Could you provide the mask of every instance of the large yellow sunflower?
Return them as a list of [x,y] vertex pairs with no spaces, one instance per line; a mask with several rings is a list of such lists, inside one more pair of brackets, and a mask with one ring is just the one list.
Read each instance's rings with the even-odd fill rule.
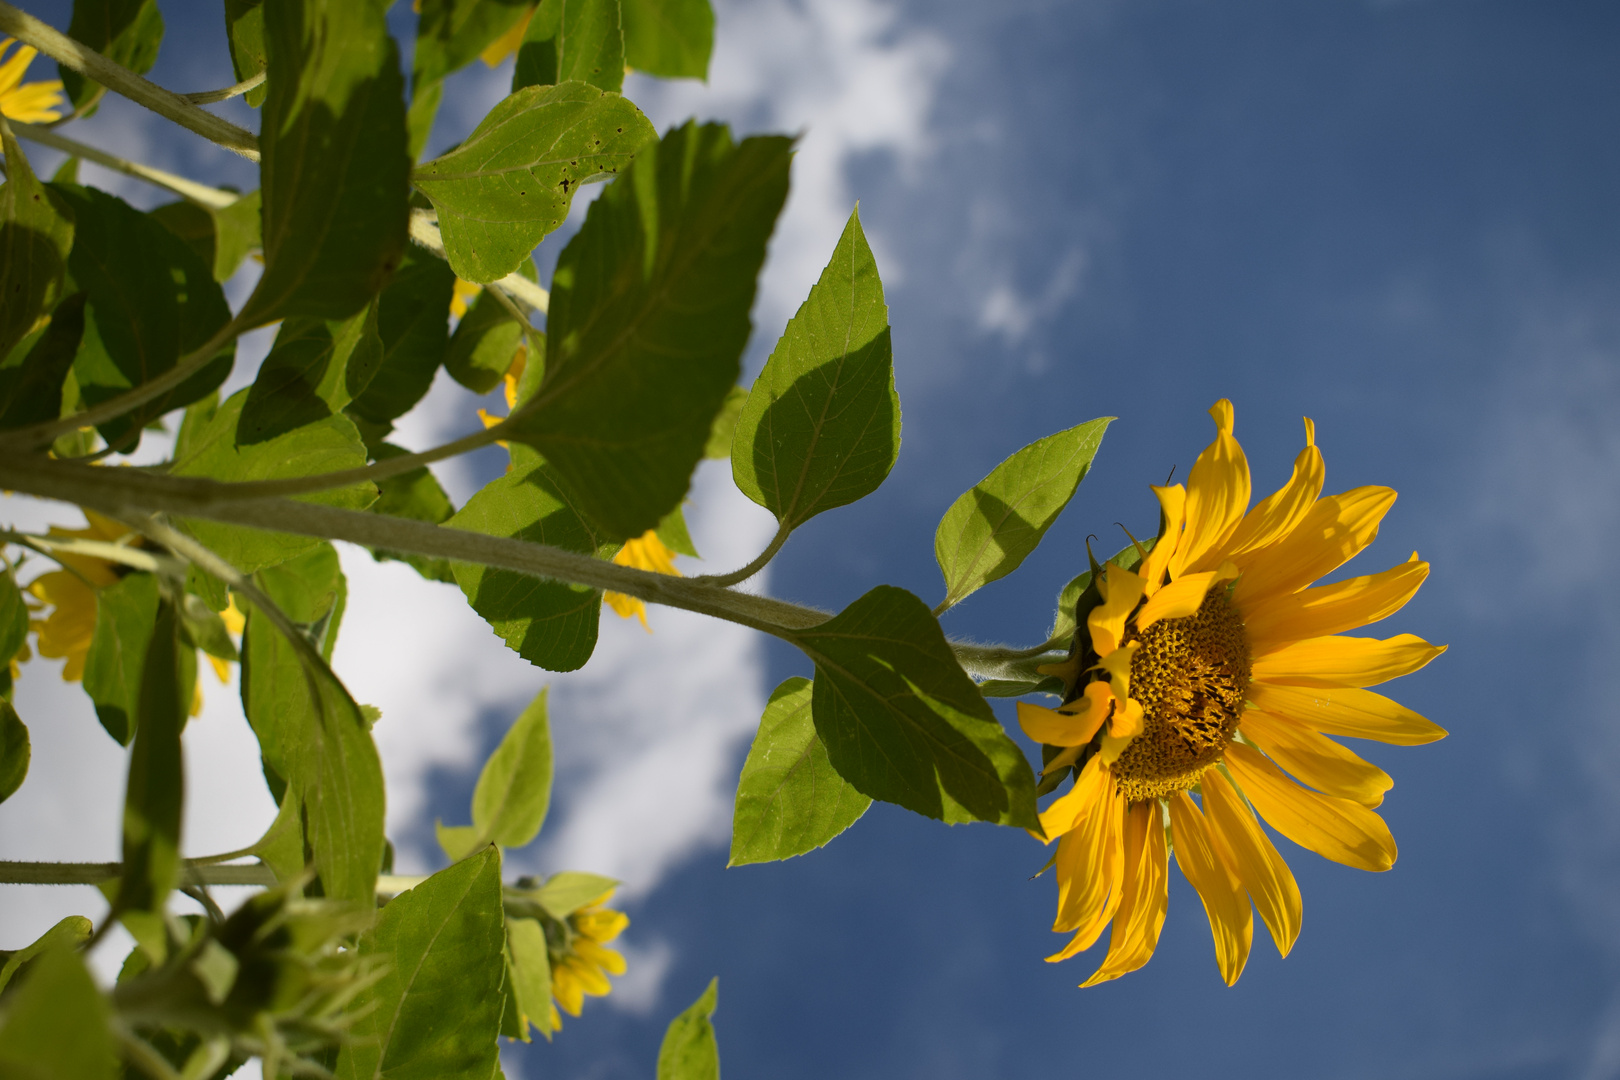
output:
[[1445,650],[1407,633],[1383,640],[1341,634],[1384,618],[1409,601],[1429,572],[1418,556],[1385,572],[1310,588],[1370,544],[1396,492],[1374,485],[1319,499],[1324,474],[1311,420],[1289,483],[1251,510],[1248,462],[1233,434],[1233,404],[1223,399],[1210,410],[1219,432],[1182,485],[1154,487],[1162,512],[1159,538],[1131,569],[1110,562],[1096,583],[1101,600],[1084,618],[1068,661],[1056,669],[1069,691],[1057,710],[1019,703],[1019,722],[1027,734],[1051,748],[1045,773],[1076,767],[1075,785],[1040,815],[1048,841],[1057,839],[1058,912],[1053,930],[1074,935],[1051,962],[1085,951],[1113,924],[1107,956],[1084,986],[1107,981],[1143,966],[1154,951],[1166,911],[1170,851],[1206,906],[1222,978],[1232,985],[1243,971],[1253,935],[1252,903],[1285,956],[1301,929],[1301,899],[1295,880],[1254,813],[1295,843],[1349,866],[1380,872],[1394,864],[1397,846],[1375,808],[1393,784],[1386,773],[1326,736],[1339,735],[1413,746],[1445,737],[1445,730],[1367,687],[1416,671]]

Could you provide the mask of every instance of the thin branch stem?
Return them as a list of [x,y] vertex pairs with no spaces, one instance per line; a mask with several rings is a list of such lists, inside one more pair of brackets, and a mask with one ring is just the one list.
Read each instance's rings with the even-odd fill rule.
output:
[[[516,273],[512,273],[490,284],[505,291],[529,307],[545,315],[549,307],[549,292],[541,286]],[[419,245],[442,258],[447,258],[434,212],[416,208],[411,215],[409,229],[410,238]]]
[[98,83],[251,161],[257,162],[260,156],[257,137],[252,133],[199,108],[180,95],[156,85],[4,1],[0,0],[0,30]]
[[[122,877],[122,863],[99,863],[0,861],[0,884],[69,885],[93,885]],[[270,867],[262,863],[242,865],[217,865],[199,864],[191,860],[182,860],[182,884],[218,886],[224,885],[273,886],[279,883]]]
[[63,136],[48,127],[11,121],[12,130],[20,137],[47,146],[163,188],[203,206],[218,209],[228,206],[240,198],[239,194],[207,186],[177,175],[124,159],[94,147]]
[[59,553],[88,556],[107,562],[113,562],[143,571],[168,574],[183,573],[185,568],[177,560],[124,544],[67,537],[59,537],[0,529],[0,540],[24,545],[49,554]]
[[781,549],[793,530],[785,524],[780,524],[776,534],[761,554],[744,566],[734,571],[717,575],[704,575],[694,578],[695,581],[718,586],[729,586],[745,581],[761,571]]
[[211,91],[197,92],[181,95],[185,100],[194,105],[215,104],[246,93],[256,88],[265,81],[266,73],[262,71],[248,79],[228,87]]

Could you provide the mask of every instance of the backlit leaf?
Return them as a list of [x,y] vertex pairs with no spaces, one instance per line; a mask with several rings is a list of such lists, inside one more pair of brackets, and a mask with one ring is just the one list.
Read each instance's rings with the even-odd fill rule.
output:
[[9,954],[0,968],[0,991],[4,990],[14,978],[24,973],[30,962],[47,952],[58,948],[77,949],[88,940],[94,929],[94,923],[82,916],[68,916],[58,922],[32,943]]
[[719,1080],[719,1056],[712,1020],[717,1004],[717,978],[713,978],[700,998],[670,1022],[660,1048],[657,1066],[657,1080]]
[[772,511],[789,530],[822,511],[855,501],[876,489],[891,470],[899,450],[901,416],[893,379],[892,351],[882,284],[856,212],[852,214],[831,259],[808,298],[790,322],[751,390],[737,422],[731,453],[735,482],[747,496]]
[[792,639],[816,664],[812,709],[815,727],[834,768],[860,792],[951,823],[982,820],[1037,829],[1033,774],[1019,747],[1005,733],[976,687],[958,664],[936,620],[916,596],[893,586],[877,586],[826,623],[792,633]]
[[532,6],[533,0],[422,0],[413,57],[413,96],[420,93],[427,84],[435,83],[476,58],[499,38],[510,31]]
[[872,801],[857,791],[833,769],[815,730],[811,714],[812,683],[804,678],[791,678],[773,691],[742,769],[736,796],[729,866],[786,859],[821,847],[858,820]]
[[98,719],[111,736],[123,745],[128,745],[136,730],[141,681],[149,644],[158,618],[159,596],[157,577],[148,573],[133,573],[96,592],[95,631],[86,657],[83,684],[96,709]]
[[[385,479],[378,483],[379,497],[370,509],[375,513],[436,524],[442,524],[454,514],[455,508],[435,476],[427,467],[423,466]],[[429,580],[455,584],[455,579],[448,560],[408,553],[399,553],[378,549],[371,552],[378,561],[394,559],[408,563],[422,576]],[[404,449],[385,443],[377,447],[375,457],[380,461],[404,454]]]
[[712,425],[737,377],[764,248],[786,195],[791,141],[782,137],[753,137],[735,145],[725,126],[688,124],[643,147],[632,166],[592,204],[583,227],[562,252],[553,278],[543,383],[519,413],[512,438],[537,448],[578,498],[586,515],[617,541],[639,536],[681,502],[710,437]]
[[339,413],[375,376],[383,360],[383,344],[377,328],[377,307],[373,304],[344,322],[297,317],[283,322],[242,407],[237,435],[238,441],[251,446]]
[[714,16],[709,0],[621,0],[625,55],[625,63],[632,68],[656,76],[671,78],[685,77],[706,79],[713,46]]
[[504,847],[521,847],[532,841],[542,827],[549,804],[552,781],[552,753],[546,705],[546,690],[542,690],[512,725],[483,767],[472,798],[472,819],[480,836]]
[[616,880],[599,875],[574,871],[565,871],[551,876],[545,881],[535,897],[544,909],[555,918],[560,920],[575,912],[600,900],[619,884]]
[[0,188],[0,299],[0,355],[6,355],[35,328],[38,319],[55,307],[63,293],[69,255],[75,239],[72,210],[55,191],[37,181],[19,144],[6,126],[0,144],[4,152],[8,179]]

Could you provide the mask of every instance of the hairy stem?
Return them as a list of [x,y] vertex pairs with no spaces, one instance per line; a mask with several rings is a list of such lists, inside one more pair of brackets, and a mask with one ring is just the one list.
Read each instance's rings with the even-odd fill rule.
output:
[[256,88],[265,81],[266,73],[262,71],[257,74],[234,85],[217,90],[191,93],[180,95],[187,101],[195,105],[214,104],[244,94]]
[[160,87],[58,31],[46,23],[0,0],[0,31],[14,38],[125,97],[254,162],[259,160],[258,140],[254,134],[197,107],[182,96]]
[[761,554],[744,566],[734,571],[717,575],[705,575],[692,579],[695,581],[718,586],[728,586],[742,582],[760,572],[782,548],[793,530],[782,523],[770,542]]

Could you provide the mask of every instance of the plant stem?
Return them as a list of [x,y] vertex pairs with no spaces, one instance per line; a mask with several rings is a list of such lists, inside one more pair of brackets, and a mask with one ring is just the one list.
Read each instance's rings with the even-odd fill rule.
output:
[[744,566],[734,571],[717,575],[704,575],[694,578],[694,581],[717,586],[728,586],[742,582],[760,572],[782,548],[792,531],[787,525],[781,523],[776,533],[761,554]]
[[[0,884],[73,885],[92,885],[121,878],[122,863],[88,863],[0,861]],[[266,864],[228,865],[198,864],[185,859],[182,863],[182,880],[184,884],[217,886],[224,885],[251,885],[272,886],[278,883],[274,874]]]
[[262,71],[257,74],[234,85],[217,90],[191,93],[180,95],[188,102],[195,105],[214,104],[244,94],[256,88],[265,81],[266,73]]
[[12,121],[11,126],[18,136],[81,158],[161,187],[203,206],[218,209],[231,205],[241,195],[201,184],[183,177],[121,158],[94,147],[63,136],[48,127]]
[[258,140],[254,134],[197,107],[181,96],[156,85],[67,36],[40,20],[0,0],[0,31],[14,38],[125,97],[254,162],[259,160]]

